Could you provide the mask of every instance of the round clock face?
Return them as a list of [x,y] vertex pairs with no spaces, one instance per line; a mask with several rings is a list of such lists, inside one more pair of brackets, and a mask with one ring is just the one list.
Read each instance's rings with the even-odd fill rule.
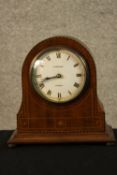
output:
[[87,67],[85,62],[83,58],[79,55],[71,50],[67,48],[63,48],[57,47],[59,48],[53,48],[45,50],[44,52],[36,56],[31,66],[31,72],[30,76],[32,85],[37,93],[47,100],[57,103],[62,103],[70,101],[79,96],[83,89],[85,85],[87,77]]

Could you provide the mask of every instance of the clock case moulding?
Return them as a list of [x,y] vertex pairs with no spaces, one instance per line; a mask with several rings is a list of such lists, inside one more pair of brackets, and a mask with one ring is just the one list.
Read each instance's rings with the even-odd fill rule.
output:
[[[101,142],[105,143],[107,142],[111,143],[115,141],[114,133],[111,127],[106,124],[105,119],[105,114],[103,106],[99,99],[97,95],[96,74],[96,69],[95,64],[93,58],[87,49],[82,43],[72,38],[68,37],[57,36],[59,37],[53,37],[45,40],[39,43],[30,51],[25,60],[23,65],[22,72],[22,103],[19,111],[17,115],[17,129],[13,133],[8,141],[8,144],[16,144],[39,143],[53,143],[76,142]],[[60,104],[56,104],[48,101],[44,99],[35,92],[30,82],[30,67],[33,60],[36,55],[47,49],[51,47],[58,47],[56,46],[66,47],[73,50],[82,56],[86,62],[88,66],[89,72],[89,79],[85,88],[80,96],[70,102]]]

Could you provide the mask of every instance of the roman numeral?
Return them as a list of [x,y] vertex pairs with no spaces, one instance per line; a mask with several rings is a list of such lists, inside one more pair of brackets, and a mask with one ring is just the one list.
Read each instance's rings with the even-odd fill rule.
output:
[[71,91],[68,90],[68,92],[71,96],[72,95]]
[[61,58],[61,53],[60,52],[56,52],[56,56],[57,58]]
[[48,90],[47,95],[51,95],[52,91],[51,93],[51,90]]
[[81,77],[82,75],[83,74],[79,73],[75,75],[78,77]]
[[51,60],[50,56],[47,56],[46,58],[49,62]]
[[40,84],[39,85],[39,86],[41,89],[44,88],[45,85],[42,83]]
[[37,79],[38,78],[41,78],[42,76],[40,73],[39,75],[35,75]]
[[76,67],[80,64],[78,63],[77,63],[73,66]]
[[67,58],[67,62],[69,60],[70,56],[68,56]]
[[58,98],[60,101],[61,97],[61,93],[58,93]]
[[79,84],[75,82],[74,85],[74,87],[78,88],[79,86]]

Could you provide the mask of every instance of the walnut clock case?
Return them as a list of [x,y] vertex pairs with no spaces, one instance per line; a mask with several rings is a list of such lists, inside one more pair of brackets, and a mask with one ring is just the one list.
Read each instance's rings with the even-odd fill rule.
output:
[[17,115],[17,128],[9,139],[8,144],[17,144],[40,143],[52,143],[75,142],[114,142],[115,139],[112,128],[106,124],[105,119],[105,114],[103,106],[99,99],[97,95],[96,76],[96,70],[93,58],[87,49],[78,41],[69,37],[65,37],[59,36],[51,38],[45,40],[36,45],[29,53],[26,58],[23,65],[22,72],[22,103],[19,111]]

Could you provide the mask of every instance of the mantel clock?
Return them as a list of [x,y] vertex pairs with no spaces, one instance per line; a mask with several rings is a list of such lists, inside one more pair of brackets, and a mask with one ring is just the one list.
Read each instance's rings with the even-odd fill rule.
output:
[[25,60],[23,65],[22,72],[22,103],[19,111],[17,115],[17,128],[9,140],[7,144],[16,144],[39,143],[52,143],[75,142],[114,142],[115,140],[112,128],[106,124],[105,119],[105,114],[103,106],[99,99],[97,94],[96,77],[96,70],[93,58],[85,46],[78,41],[72,38],[68,37],[59,36],[47,39],[39,43],[30,51]]

